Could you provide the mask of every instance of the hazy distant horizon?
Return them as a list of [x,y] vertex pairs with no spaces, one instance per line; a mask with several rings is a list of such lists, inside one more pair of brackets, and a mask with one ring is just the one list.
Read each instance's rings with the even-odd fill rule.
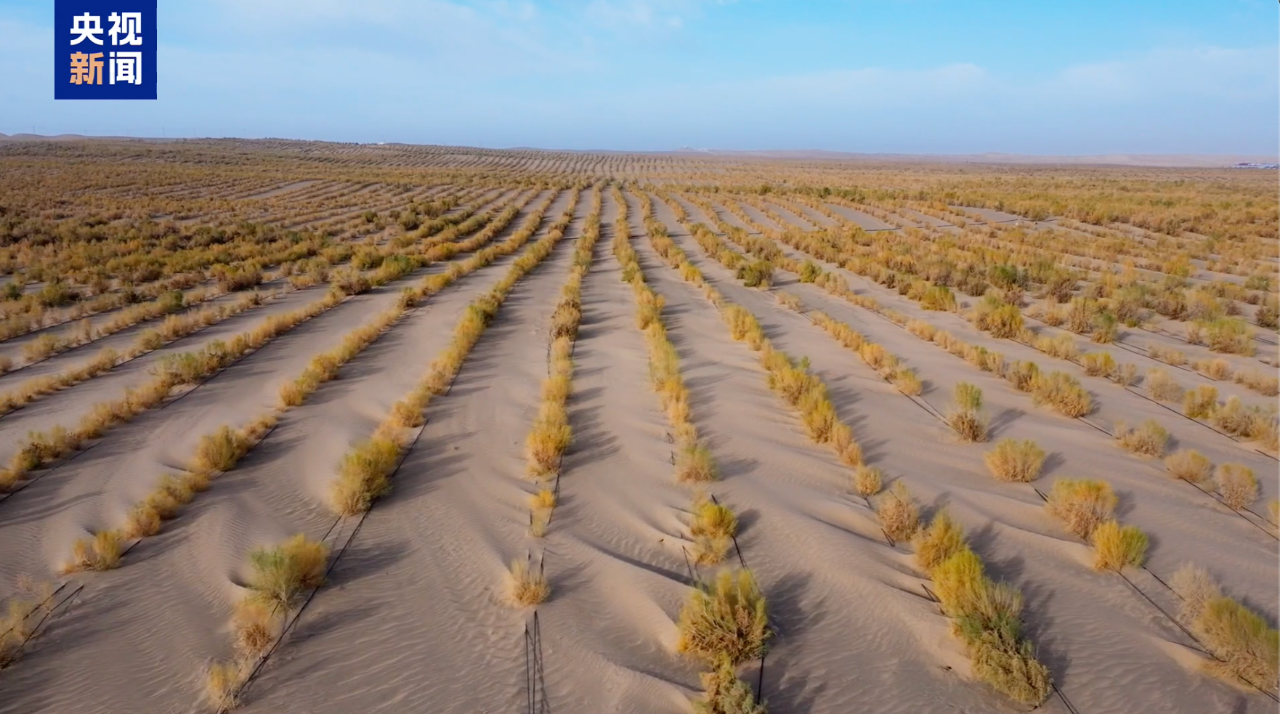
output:
[[607,148],[578,148],[523,146],[484,146],[445,144],[430,142],[347,142],[324,139],[285,137],[222,137],[103,136],[76,134],[44,135],[21,132],[7,133],[0,130],[0,139],[38,141],[85,140],[184,141],[278,141],[357,144],[368,145],[391,144],[409,146],[431,146],[492,151],[536,151],[555,152],[672,155],[692,155],[789,160],[829,160],[946,163],[1002,163],[1036,165],[1066,164],[1185,168],[1207,168],[1228,167],[1242,163],[1280,164],[1280,156],[1262,154],[1212,154],[1178,153],[1154,154],[1130,152],[1065,155],[1009,153],[995,151],[963,154],[864,152],[823,149],[751,149],[683,147],[642,151]]

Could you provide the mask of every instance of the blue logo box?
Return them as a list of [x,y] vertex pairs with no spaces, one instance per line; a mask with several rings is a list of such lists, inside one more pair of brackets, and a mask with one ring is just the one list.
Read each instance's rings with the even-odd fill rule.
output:
[[153,100],[157,99],[157,0],[55,0],[54,53],[55,99],[60,100]]

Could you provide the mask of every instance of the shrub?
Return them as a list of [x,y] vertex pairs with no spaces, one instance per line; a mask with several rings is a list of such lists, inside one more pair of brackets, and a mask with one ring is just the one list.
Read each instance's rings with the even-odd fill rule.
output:
[[963,441],[970,442],[986,441],[987,423],[981,412],[983,404],[983,397],[981,389],[972,384],[961,382],[956,385],[954,399],[955,407],[947,416],[947,422],[953,428]]
[[1119,572],[1126,566],[1141,567],[1144,561],[1149,539],[1141,530],[1133,526],[1122,526],[1112,519],[1099,525],[1092,534],[1091,541],[1095,550],[1094,569],[1099,570],[1113,570]]
[[1187,623],[1192,623],[1199,618],[1208,602],[1222,596],[1222,590],[1207,571],[1190,564],[1184,564],[1172,575],[1169,582],[1172,590],[1179,596],[1181,603],[1179,618]]
[[1209,671],[1225,678],[1241,680],[1254,686],[1268,688],[1274,686],[1280,666],[1280,634],[1260,616],[1232,598],[1222,596],[1206,601],[1202,611],[1192,624],[1192,628],[1221,661],[1209,664]]
[[375,499],[384,494],[390,489],[390,474],[399,456],[399,445],[389,438],[376,437],[359,443],[343,457],[338,478],[331,487],[330,499],[332,508],[341,515],[355,515],[367,511]]
[[976,386],[969,383],[961,382],[956,385],[954,397],[957,409],[977,411],[983,409],[983,395],[981,389]]
[[954,293],[947,286],[935,285],[926,289],[919,303],[923,309],[933,311],[955,311],[957,305]]
[[512,561],[507,577],[507,595],[508,603],[515,607],[526,607],[536,605],[545,601],[550,596],[550,587],[541,568],[535,573],[529,561],[521,561],[517,559]]
[[1106,352],[1084,354],[1080,359],[1086,373],[1090,376],[1110,377],[1116,368],[1116,364],[1111,354]]
[[1138,378],[1136,365],[1129,363],[1119,365],[1112,373],[1110,378],[1119,385],[1124,387],[1131,386],[1136,383]]
[[113,530],[104,530],[94,534],[92,538],[81,538],[74,543],[72,561],[62,569],[66,573],[88,570],[103,571],[118,567],[122,553],[123,533]]
[[1077,480],[1063,479],[1055,482],[1047,499],[1046,508],[1049,514],[1061,520],[1069,531],[1087,540],[1102,522],[1110,519],[1118,500],[1109,484],[1101,481],[1081,479]]
[[732,667],[760,658],[764,653],[769,635],[766,602],[749,570],[723,570],[717,576],[714,583],[695,589],[680,614],[678,622],[679,635],[676,646],[678,652],[690,654],[711,663],[728,662]]
[[1184,449],[1171,454],[1164,462],[1167,470],[1172,477],[1184,480],[1197,485],[1202,483],[1208,479],[1212,470],[1213,466],[1210,460],[1195,450]]
[[1254,423],[1253,417],[1255,413],[1246,410],[1238,397],[1232,396],[1212,414],[1212,422],[1223,432],[1239,437],[1248,435]]
[[1042,337],[1037,339],[1034,346],[1038,349],[1053,357],[1062,359],[1073,360],[1077,357],[1079,350],[1073,337],[1069,334],[1061,334],[1056,337]]
[[704,445],[695,442],[686,444],[682,447],[677,457],[676,472],[677,481],[683,483],[703,483],[713,481],[718,478],[718,470],[710,449]]
[[242,664],[238,662],[213,663],[208,669],[205,680],[205,692],[206,698],[210,705],[219,711],[234,709],[238,705],[237,695],[245,674]]
[[916,562],[927,574],[944,561],[966,547],[963,530],[959,525],[954,522],[947,511],[943,510],[936,515],[927,527],[921,530],[915,535],[913,542],[916,549]]
[[962,409],[954,410],[947,415],[947,422],[964,442],[984,442],[987,437],[987,426],[986,421],[981,414],[973,410]]
[[250,561],[252,569],[248,582],[253,592],[252,597],[262,603],[286,612],[292,608],[304,590],[316,588],[324,583],[329,550],[326,544],[308,539],[301,533],[273,548],[261,547],[251,552]]
[[863,464],[855,467],[852,477],[853,490],[864,498],[869,498],[881,491],[883,480],[882,472],[877,468]]
[[1217,399],[1218,393],[1216,387],[1205,385],[1200,385],[1196,389],[1186,393],[1183,404],[1185,414],[1194,419],[1206,419],[1212,417],[1217,408]]
[[984,455],[984,461],[995,478],[1007,482],[1030,482],[1037,478],[1046,456],[1045,452],[1037,446],[1034,441],[1028,440],[1003,439]]
[[1257,480],[1253,471],[1244,465],[1232,463],[1224,463],[1219,466],[1215,473],[1215,486],[1227,506],[1237,511],[1248,508],[1258,497],[1259,493]]
[[1184,390],[1166,371],[1157,368],[1149,370],[1146,381],[1146,386],[1154,400],[1169,402],[1175,402],[1182,399]]
[[1027,361],[1019,361],[1011,364],[1005,372],[1005,377],[1018,391],[1030,392],[1033,388],[1040,375],[1039,367],[1035,362]]
[[1229,379],[1232,375],[1232,370],[1230,364],[1225,360],[1220,358],[1216,358],[1211,360],[1198,360],[1193,364],[1193,368],[1212,379],[1217,380]]
[[563,401],[554,401],[544,404],[526,440],[526,447],[529,474],[539,477],[544,477],[555,473],[559,465],[560,457],[568,447],[572,438],[572,432]]
[[882,527],[889,538],[895,541],[904,541],[913,537],[919,526],[919,509],[904,482],[896,481],[891,489],[877,500],[876,509]]
[[232,627],[235,634],[235,646],[238,653],[243,660],[253,660],[265,653],[281,633],[285,611],[256,597],[245,597],[237,603],[233,615]]
[[979,329],[990,332],[994,338],[1011,339],[1016,337],[1024,327],[1023,317],[1017,305],[1004,303],[993,295],[987,295],[978,305],[974,311],[973,317],[975,324]]
[[530,497],[530,508],[534,510],[549,510],[554,509],[557,504],[557,500],[555,494],[551,489],[543,488]]
[[899,368],[893,374],[891,378],[892,384],[904,394],[910,396],[918,396],[922,391],[922,385],[921,381],[914,371],[906,368]]
[[1056,371],[1036,378],[1032,388],[1032,400],[1037,405],[1049,405],[1061,414],[1073,418],[1087,415],[1093,408],[1091,397],[1075,378],[1063,372]]
[[1273,374],[1254,369],[1240,371],[1235,374],[1234,381],[1266,396],[1275,396],[1280,393],[1280,378]]
[[1159,457],[1163,455],[1169,436],[1168,432],[1154,420],[1146,420],[1138,428],[1129,428],[1123,422],[1116,424],[1115,438],[1123,449],[1140,455],[1151,457]]
[[776,296],[778,303],[791,310],[798,312],[802,311],[803,306],[799,297],[791,293],[783,291],[777,291]]
[[728,551],[737,530],[737,520],[732,510],[707,498],[699,496],[694,503],[690,528],[690,533],[694,540],[694,560],[700,564],[712,564],[721,562]]
[[250,443],[237,431],[225,425],[213,433],[203,436],[197,447],[192,466],[193,471],[209,473],[231,470],[248,450]]
[[748,685],[737,678],[736,669],[730,661],[723,659],[712,671],[700,674],[701,683],[704,690],[703,699],[695,702],[694,709],[697,714],[767,714],[764,705],[756,703],[754,693]]

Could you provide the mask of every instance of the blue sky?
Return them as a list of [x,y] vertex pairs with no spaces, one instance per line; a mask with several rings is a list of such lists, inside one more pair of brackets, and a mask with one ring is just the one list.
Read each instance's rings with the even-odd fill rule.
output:
[[1090,154],[1113,153],[1241,153],[1275,155],[1280,149],[1280,13],[1274,0],[1124,1],[760,0],[159,0],[159,101],[75,102],[53,101],[53,1],[0,0],[0,132],[263,137],[585,149],[662,150],[683,147],[738,149],[824,149],[861,152]]

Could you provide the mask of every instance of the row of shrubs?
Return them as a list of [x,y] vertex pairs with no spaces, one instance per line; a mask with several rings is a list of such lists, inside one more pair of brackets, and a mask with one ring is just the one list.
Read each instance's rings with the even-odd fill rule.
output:
[[[1164,284],[1155,287],[1143,281],[1130,261],[1119,274],[1106,270],[1104,266],[1092,266],[1086,261],[1068,261],[1101,272],[1099,279],[1089,290],[1094,293],[1093,298],[1110,297],[1109,310],[1101,310],[1113,323],[1117,319],[1134,327],[1145,318],[1144,311],[1150,309],[1172,319],[1215,319],[1240,312],[1231,298],[1253,303],[1261,302],[1259,295],[1245,294],[1235,285],[1219,281],[1184,293],[1191,267],[1184,255],[1170,262],[1145,261],[1138,259],[1140,267],[1166,273]],[[1023,261],[1028,261],[1028,248],[1036,258],[1032,266],[1061,264],[1063,254],[1076,254],[1084,246],[1095,248],[1093,243],[1084,244],[1068,235],[1045,230],[1027,231],[1017,227],[992,225],[985,233],[965,233],[959,239],[968,244],[967,251],[953,258],[958,262],[982,261],[1009,255],[1007,251],[992,252],[984,246],[999,234],[1024,239],[1034,236],[1034,244],[1021,243],[1017,250]],[[1049,294],[1065,301],[1070,300],[1075,280],[1063,283],[1065,290],[1047,289]],[[858,204],[857,209],[871,213],[902,227],[902,221],[893,221],[889,213]],[[1131,239],[1113,240],[1108,244],[1116,248],[1135,245]],[[1269,280],[1250,280],[1255,289],[1266,289]],[[1084,320],[1076,332],[1088,333],[1090,320]],[[1055,325],[1067,320],[1060,312]],[[916,208],[928,214],[928,208]],[[969,294],[982,294],[980,289]],[[1116,263],[1114,256],[1106,260]],[[948,235],[949,242],[956,240]]]
[[[1170,476],[1186,481],[1202,489],[1211,488],[1219,495],[1223,503],[1234,511],[1247,510],[1260,497],[1259,484],[1255,473],[1243,464],[1223,463],[1215,468],[1211,460],[1194,450],[1184,449],[1176,452],[1165,459],[1164,464]],[[1275,514],[1277,502],[1273,501],[1271,506],[1273,524],[1278,522]]]
[[[600,237],[601,194],[598,187],[592,192],[592,203],[583,233],[576,242],[569,276],[563,288],[551,320],[548,374],[542,385],[539,410],[526,441],[527,472],[538,480],[545,481],[555,476],[559,471],[563,455],[571,443],[572,433],[567,407],[573,373],[572,353],[582,316],[581,288],[583,279],[592,265],[595,245]],[[531,498],[531,532],[537,537],[544,535],[556,503],[556,489],[542,487]]]
[[[694,708],[704,714],[764,714],[765,709],[751,689],[736,673],[743,664],[763,657],[771,633],[768,623],[766,601],[749,570],[722,570],[713,582],[695,587],[678,620],[677,651],[694,656],[711,669],[700,677],[705,692]],[[661,322],[661,301],[646,287],[629,240],[615,240],[615,246],[621,245],[625,279],[630,276],[637,291],[641,323],[650,318],[654,321],[641,327],[651,336],[650,351],[669,372],[654,372],[653,376],[661,395],[665,386],[657,381],[670,375],[679,396],[674,400],[663,397],[677,434],[683,434],[682,462],[701,461],[705,464],[692,479],[678,465],[677,478],[682,481],[707,480],[716,477],[710,451],[697,443],[696,430],[688,419],[687,393],[679,376],[678,359]],[[728,303],[702,276],[668,234],[664,226],[653,218],[651,197],[641,191],[640,196],[646,231],[656,252],[687,281],[699,287],[718,308],[736,340],[746,341],[757,351],[766,344],[762,333],[751,313]],[[722,563],[732,544],[739,524],[732,510],[703,493],[696,493],[691,507],[690,534],[694,543],[693,559],[699,564]],[[681,412],[672,417],[672,405],[678,404]],[[646,304],[654,307],[646,318]]]
[[614,199],[620,210],[613,242],[613,251],[621,266],[621,278],[631,286],[637,307],[636,324],[644,336],[648,355],[650,378],[672,430],[677,452],[675,479],[681,483],[704,483],[717,479],[717,469],[712,453],[700,439],[696,425],[692,422],[689,394],[681,373],[679,356],[669,338],[662,315],[665,300],[647,285],[635,251],[628,237],[627,205],[620,191],[614,188]]
[[914,536],[916,562],[933,582],[935,594],[942,610],[952,621],[952,631],[963,640],[976,677],[1012,699],[1026,705],[1037,706],[1044,702],[1052,690],[1052,679],[1047,667],[1037,660],[1034,644],[1024,635],[1021,614],[1023,603],[1022,594],[1011,584],[994,582],[986,575],[983,562],[967,543],[962,529],[944,509]]
[[[1273,688],[1280,662],[1280,638],[1264,619],[1238,602],[1222,594],[1220,587],[1204,570],[1185,565],[1170,579],[1170,586],[1183,602],[1179,617],[1208,648],[1214,659],[1205,666],[1213,674],[1268,690]],[[1094,548],[1096,570],[1121,572],[1125,567],[1142,567],[1148,545],[1147,536],[1134,526],[1121,526],[1112,516],[1117,499],[1107,482],[1093,480],[1060,480],[1054,484],[1046,505],[1047,510],[1062,521],[1068,530],[1090,542]]]
[[[1046,336],[1038,338],[1023,327],[1021,314],[1016,304],[1020,297],[1008,301],[997,298],[1008,291],[992,289],[971,313],[970,317],[982,329],[992,331],[995,336],[1022,340],[1054,356],[1072,359],[1076,356],[1076,349],[1068,336],[1053,338]],[[1059,320],[1045,316],[1052,324],[1067,322],[1074,332],[1091,333],[1095,342],[1111,342],[1115,337],[1115,317],[1100,308],[1097,301],[1086,297],[1077,297],[1072,300],[1071,309]],[[1126,365],[1120,368],[1114,376],[1117,382],[1130,385],[1136,377],[1136,368]],[[1233,326],[1219,321],[1214,323],[1214,331],[1239,333],[1239,325]],[[940,306],[921,303],[927,309],[935,309]],[[1218,351],[1234,351],[1238,350],[1220,347]],[[920,298],[909,293],[907,297]],[[1240,342],[1252,342],[1251,338]]]
[[1061,521],[1068,530],[1093,545],[1095,555],[1094,566],[1096,570],[1120,572],[1124,567],[1141,567],[1145,560],[1148,538],[1141,530],[1133,526],[1121,526],[1113,517],[1114,509],[1119,500],[1109,484],[1103,481],[1086,479],[1060,479],[1054,483],[1046,501],[1047,512]]
[[[162,301],[166,294],[192,287],[203,281],[204,277],[198,274],[181,274],[146,285],[115,291],[102,292],[91,298],[75,300],[57,300],[56,304],[70,303],[66,308],[54,309],[55,305],[42,297],[52,291],[59,294],[70,294],[65,285],[55,279],[38,293],[29,294],[16,301],[0,304],[0,340],[6,340],[37,330],[59,326],[109,311],[124,308],[147,301]],[[11,281],[5,286],[12,291],[18,286]]]
[[[81,319],[66,336],[47,333],[25,344],[22,351],[24,360],[30,364],[110,335],[146,321],[173,314],[188,306],[202,303],[224,294],[216,288],[206,288],[193,291],[189,296],[178,290],[165,292],[156,300],[124,308],[96,325],[92,324],[88,318]],[[0,363],[1,371],[9,371],[12,365]]]
[[[1091,397],[1075,378],[1065,373],[1056,371],[1043,376],[1037,364],[1027,361],[1008,364],[1000,354],[975,345],[971,345],[921,320],[911,320],[899,313],[885,308],[873,298],[855,294],[837,275],[819,272],[813,282],[831,294],[841,297],[852,303],[882,315],[921,338],[932,342],[983,370],[1005,378],[1021,391],[1030,392],[1036,405],[1047,405],[1066,416],[1074,418],[1088,414],[1093,408]],[[788,233],[779,239],[802,251],[811,252],[805,242],[806,236]],[[841,263],[839,251],[833,247],[826,251],[819,251],[819,255],[829,262]],[[799,271],[805,271],[804,266],[798,266]]]
[[219,712],[236,708],[241,689],[262,658],[282,635],[288,618],[300,606],[308,591],[321,587],[326,581],[330,551],[328,544],[308,539],[304,534],[298,534],[280,544],[255,548],[249,555],[250,571],[244,593],[234,605],[231,624],[234,641],[235,656],[228,660],[211,664],[206,672],[205,689],[207,699]]
[[[72,561],[65,569],[69,572],[80,570],[103,570],[113,568],[118,564],[123,542],[159,533],[162,522],[176,516],[180,507],[191,501],[195,494],[208,488],[209,482],[217,473],[228,471],[263,438],[276,423],[277,414],[266,415],[238,430],[225,426],[202,438],[188,472],[183,475],[166,475],[154,491],[132,509],[126,527],[98,532],[75,543]],[[312,359],[300,375],[282,387],[280,411],[300,405],[324,382],[333,379],[341,366],[352,359],[386,331],[403,315],[412,294],[406,294],[401,301],[372,322],[358,327],[346,336],[339,346]]]
[[[745,343],[759,355],[767,376],[768,386],[798,412],[809,436],[815,443],[829,446],[843,463],[854,468],[862,464],[862,451],[848,425],[840,419],[828,395],[827,388],[819,377],[810,372],[807,358],[797,361],[771,345],[755,317],[750,311],[725,299],[688,260],[684,252],[669,236],[664,226],[646,216],[647,230],[655,251],[688,282],[700,287],[717,307],[734,340]],[[648,197],[642,193],[642,201],[648,214]]]
[[[637,301],[637,325],[645,335],[650,357],[651,377],[677,441],[676,481],[683,483],[704,483],[717,477],[714,458],[709,448],[699,442],[696,427],[690,419],[688,396],[680,370],[678,357],[667,335],[661,314],[662,300],[646,284],[635,253],[625,232],[620,231],[614,241],[614,251],[623,269],[623,279],[631,284]],[[690,508],[689,529],[692,545],[691,559],[698,565],[711,565],[723,562],[734,542],[738,525],[736,516],[730,508],[720,503],[706,492],[696,491]],[[622,207],[617,225],[626,225],[626,205],[615,188],[615,198]],[[709,693],[709,702],[717,701]]]
[[[1101,570],[1119,570],[1126,566],[1140,566],[1145,558],[1147,536],[1133,526],[1122,526],[1110,517],[1115,497],[1102,482],[1062,481],[1056,484],[1048,505],[1050,512],[1065,520],[1073,530],[1089,540],[1095,546],[1095,567]],[[1038,662],[1033,669],[1015,659],[1019,651],[1030,656],[1030,645],[1005,652],[1006,659],[989,657],[975,658],[975,671],[1012,696],[1036,705],[1049,694],[1048,672]],[[1004,480],[1029,481],[1037,475],[1045,455],[1033,442],[1004,441],[986,456],[993,473]],[[944,513],[917,539],[922,567],[929,571],[958,542],[963,542],[959,529]],[[878,508],[887,533],[899,539],[907,538],[918,518],[906,489],[898,484]],[[1125,447],[1142,454],[1159,456],[1163,451],[1167,435],[1154,421],[1132,430],[1120,425],[1116,437]],[[1220,470],[1220,493],[1231,494],[1230,504],[1256,499],[1256,481],[1250,480],[1251,472],[1238,465],[1225,465]],[[950,417],[953,423],[961,416],[978,414],[981,409],[981,392],[971,385],[957,385],[957,409]],[[976,573],[981,578],[981,564],[975,556],[951,573],[941,572],[944,579],[963,573]],[[990,642],[1017,642],[1016,626],[1011,635],[994,634]],[[983,676],[982,667],[994,661],[1007,665]],[[975,592],[970,585],[954,590],[940,583],[938,592]],[[1013,602],[1014,623],[1021,599],[998,598]],[[971,621],[956,626],[961,633],[971,632]],[[971,636],[965,638],[971,647],[982,640]],[[1007,616],[992,617],[992,622],[1008,623]],[[976,607],[978,612],[991,613],[991,607]],[[947,597],[939,594],[947,611]],[[959,420],[967,423],[981,420],[964,418]]]
[[[338,477],[330,487],[330,506],[338,515],[351,516],[366,512],[375,500],[390,489],[389,477],[406,445],[404,431],[423,425],[423,414],[431,398],[446,391],[472,348],[499,308],[513,285],[539,263],[562,237],[576,202],[576,192],[569,208],[543,239],[533,244],[516,260],[503,278],[487,293],[471,302],[456,327],[451,345],[432,362],[425,376],[411,392],[398,401],[370,438],[356,444],[342,459]],[[482,249],[466,260],[452,264],[448,270],[425,278],[417,290],[415,299],[433,295],[461,277],[517,250],[531,239],[555,196],[548,196],[533,211],[511,238],[501,244]]]
[[59,372],[30,379],[0,396],[0,416],[7,414],[46,395],[80,383],[112,369],[124,361],[133,359],[161,347],[165,344],[186,336],[262,304],[262,294],[250,293],[240,297],[234,302],[210,306],[180,315],[171,315],[157,328],[147,330],[137,337],[133,345],[121,354],[113,348],[104,348],[89,362],[68,368]]
[[288,313],[271,316],[256,328],[238,335],[229,342],[216,340],[197,351],[168,356],[153,368],[151,380],[136,388],[128,388],[120,399],[95,404],[90,413],[85,415],[73,430],[59,425],[46,432],[33,432],[22,442],[7,468],[0,470],[0,488],[9,488],[37,468],[47,465],[73,451],[89,440],[100,436],[115,425],[129,421],[145,410],[159,406],[175,387],[194,384],[212,375],[303,322],[313,318],[337,305],[339,300],[330,293],[322,298]]
[[1211,423],[1219,430],[1237,438],[1261,442],[1264,448],[1274,451],[1280,450],[1280,428],[1274,406],[1266,409],[1255,406],[1246,407],[1237,396],[1231,396],[1224,402],[1219,402],[1217,388],[1211,385],[1200,385],[1192,390],[1186,390],[1165,371],[1157,368],[1149,371],[1145,385],[1152,399],[1164,402],[1182,402],[1183,413],[1190,418]]
[[1280,633],[1262,616],[1237,600],[1224,593],[1219,583],[1205,570],[1187,563],[1170,577],[1170,587],[1181,600],[1179,618],[1209,650],[1214,659],[1205,663],[1205,669],[1213,675],[1268,691],[1274,690],[1280,671]]
[[88,570],[103,571],[117,567],[123,554],[125,545],[129,541],[152,536],[160,532],[163,522],[176,517],[183,506],[191,502],[197,494],[206,490],[217,475],[233,468],[276,424],[276,414],[268,414],[239,429],[224,426],[201,438],[187,471],[182,474],[166,474],[151,493],[131,509],[124,527],[101,530],[74,542],[71,561],[63,565],[63,573]]

